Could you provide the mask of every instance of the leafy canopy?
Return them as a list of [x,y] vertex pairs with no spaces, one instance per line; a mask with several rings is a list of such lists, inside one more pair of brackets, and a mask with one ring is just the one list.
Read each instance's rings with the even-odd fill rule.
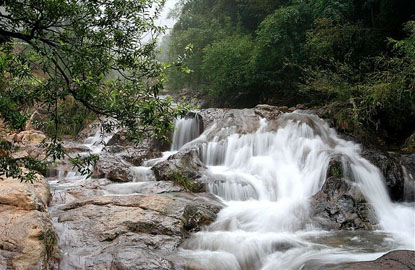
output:
[[[105,131],[112,131],[119,128],[128,128],[131,137],[138,141],[144,136],[155,136],[159,138],[166,138],[172,128],[172,119],[185,113],[188,107],[180,105],[176,108],[172,108],[168,99],[161,99],[158,95],[165,81],[164,72],[168,67],[156,60],[156,37],[164,31],[163,27],[156,26],[154,22],[164,4],[164,0],[86,0],[0,0],[0,113],[6,124],[13,129],[22,130],[29,115],[29,108],[34,105],[44,107],[53,121],[52,138],[48,151],[54,157],[62,157],[58,131],[66,110],[60,108],[68,98],[74,99],[77,105],[96,115]],[[0,174],[4,174],[9,168],[8,162],[2,163]],[[88,163],[96,159],[89,158],[84,161]],[[83,162],[75,159],[75,165]]]

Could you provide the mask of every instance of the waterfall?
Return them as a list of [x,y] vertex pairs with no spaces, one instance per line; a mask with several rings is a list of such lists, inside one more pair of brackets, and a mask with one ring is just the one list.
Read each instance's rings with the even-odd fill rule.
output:
[[93,136],[89,137],[84,140],[84,145],[88,148],[90,149],[93,154],[100,154],[105,145],[113,136],[117,131],[118,130],[116,130],[111,133],[109,133],[102,135],[100,130],[97,130]]
[[[208,167],[211,181],[207,183],[207,190],[221,197],[226,206],[219,214],[217,220],[204,231],[196,233],[182,245],[181,254],[186,259],[189,269],[220,270],[244,270],[299,269],[303,263],[311,261],[337,262],[348,260],[374,259],[384,252],[397,247],[411,249],[415,249],[414,225],[415,213],[413,206],[392,203],[388,195],[382,175],[378,169],[360,156],[360,147],[355,143],[341,139],[324,121],[316,116],[298,112],[283,114],[272,128],[265,119],[260,119],[260,126],[254,133],[244,134],[235,133],[223,139],[216,137],[202,146],[200,155],[202,160]],[[382,230],[378,234],[381,238],[379,251],[366,254],[363,249],[342,247],[332,248],[319,240],[334,233],[325,231],[310,223],[309,198],[320,190],[326,178],[326,174],[331,158],[340,156],[351,164],[345,174],[352,177],[366,198],[373,206]],[[395,246],[388,244],[391,235],[394,239]],[[353,237],[354,241],[361,241],[359,237]]]
[[402,169],[404,177],[404,199],[408,201],[414,201],[415,199],[415,181],[412,174],[408,173],[406,167],[402,166]]
[[200,135],[200,118],[198,114],[197,115],[196,113],[194,117],[190,117],[180,118],[175,120],[175,128],[173,136],[173,139],[171,147],[171,151],[175,151],[179,150],[182,146],[188,142],[192,141]]

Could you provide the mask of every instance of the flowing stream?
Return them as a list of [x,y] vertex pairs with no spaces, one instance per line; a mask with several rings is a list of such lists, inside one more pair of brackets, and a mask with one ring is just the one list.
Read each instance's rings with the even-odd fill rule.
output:
[[[415,211],[413,205],[392,203],[388,195],[382,175],[378,169],[360,156],[360,147],[356,144],[339,138],[334,130],[316,116],[298,112],[282,115],[275,125],[270,126],[264,118],[260,120],[259,128],[253,133],[247,134],[233,133],[226,137],[214,136],[212,140],[204,143],[201,152],[201,159],[207,165],[214,181],[207,183],[207,190],[219,196],[227,205],[219,214],[217,220],[204,231],[196,233],[182,245],[181,253],[188,261],[188,268],[211,270],[244,270],[299,269],[305,265],[310,269],[320,269],[321,265],[334,262],[375,259],[385,252],[395,248],[415,249]],[[352,178],[360,188],[366,198],[373,206],[381,228],[372,232],[331,232],[322,230],[310,222],[309,200],[311,196],[318,192],[324,183],[329,162],[334,157],[340,157],[347,169],[342,173]]]
[[[237,132],[237,128],[231,126],[219,128],[219,119],[201,134],[199,117],[176,120],[176,129],[170,151],[164,153],[161,158],[146,161],[142,166],[130,168],[142,182],[107,184],[100,195],[122,195],[143,192],[147,184],[155,182],[151,167],[185,147],[198,146],[201,160],[208,166],[209,180],[206,184],[207,190],[220,198],[225,205],[215,222],[202,231],[193,234],[179,249],[179,256],[186,261],[186,269],[221,270],[321,269],[321,265],[334,262],[375,259],[386,252],[398,248],[415,249],[415,212],[413,204],[392,203],[388,195],[383,177],[379,170],[369,162],[361,157],[359,145],[342,139],[321,119],[316,116],[300,112],[284,114],[273,124],[264,119],[258,119],[257,128],[251,132]],[[366,232],[324,231],[310,221],[310,197],[319,191],[324,183],[329,163],[333,157],[341,158],[346,169],[343,173],[358,185],[366,198],[373,206],[380,226],[378,230]],[[79,185],[88,180],[72,172],[59,172],[57,180],[50,182],[56,198],[51,212],[56,218],[57,206],[73,201],[66,190],[73,185]],[[72,235],[55,219],[61,247],[71,247]],[[103,147],[97,143],[102,139],[99,133],[85,140],[84,145],[94,153],[100,153]],[[67,269],[65,263],[73,265],[75,259],[69,253],[63,257],[62,269]]]

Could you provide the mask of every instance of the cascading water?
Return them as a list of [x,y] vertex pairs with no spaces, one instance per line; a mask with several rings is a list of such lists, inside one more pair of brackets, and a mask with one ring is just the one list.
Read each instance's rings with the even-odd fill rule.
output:
[[180,118],[175,120],[175,128],[171,147],[171,151],[176,151],[180,149],[183,145],[197,138],[200,134],[200,122],[199,115],[195,113],[195,117],[190,117]]
[[[175,154],[180,147],[199,136],[199,118],[197,116],[184,119],[180,119],[175,122],[175,130],[173,146],[171,151],[164,152],[161,157],[144,161],[142,166],[131,166],[131,175],[134,177],[133,182],[120,183],[112,182],[105,178],[99,179],[88,179],[77,172],[73,171],[68,171],[68,167],[64,167],[51,177],[49,180],[53,196],[53,200],[50,208],[50,212],[57,232],[59,236],[59,245],[62,250],[62,255],[59,265],[59,269],[71,270],[75,270],[91,269],[88,265],[88,256],[91,255],[91,251],[85,251],[83,245],[79,243],[80,239],[76,231],[65,223],[59,221],[59,215],[62,214],[62,206],[75,201],[81,197],[108,196],[127,196],[133,194],[153,193],[156,190],[161,193],[165,190],[175,190],[170,182],[157,182],[151,169],[152,166],[167,159],[171,155]],[[85,139],[80,148],[84,148],[89,149],[89,152],[94,154],[101,154],[105,145],[112,137],[114,133],[102,136],[99,130],[94,135]],[[83,152],[79,155],[87,155],[88,152]]]
[[[358,145],[339,138],[334,130],[316,116],[298,112],[282,115],[272,129],[265,119],[261,119],[259,130],[250,134],[233,134],[224,139],[217,136],[201,147],[201,159],[208,167],[211,181],[207,182],[207,189],[223,199],[226,206],[219,214],[217,220],[204,231],[196,233],[182,245],[181,255],[187,260],[187,269],[220,270],[244,270],[299,269],[307,262],[313,262],[317,269],[319,264],[352,260],[375,259],[388,250],[399,247],[409,249],[415,249],[415,211],[413,207],[392,203],[387,193],[382,175],[378,169],[360,156],[360,149]],[[326,178],[326,172],[332,157],[340,157],[349,164],[349,170],[344,174],[352,177],[367,199],[374,207],[382,232],[372,232],[379,235],[381,247],[367,254],[359,246],[360,237],[354,237],[350,240],[358,242],[349,246],[329,247],[322,239],[333,233],[321,230],[310,222],[309,203],[310,197],[320,190]],[[390,239],[387,235],[391,235],[394,239],[392,245]]]
[[[283,115],[275,122],[268,122],[264,119],[254,121],[250,112],[245,111],[241,113],[243,129],[230,121],[222,125],[226,119],[212,125],[200,135],[201,121],[198,116],[176,120],[171,151],[164,152],[162,157],[145,161],[142,166],[130,168],[140,182],[116,183],[107,183],[97,191],[101,195],[122,196],[134,193],[146,193],[155,182],[151,167],[185,147],[199,147],[201,160],[208,166],[207,190],[221,197],[226,207],[219,213],[217,220],[205,230],[194,234],[182,244],[179,254],[186,261],[186,269],[196,270],[246,270],[305,269],[322,269],[323,264],[354,260],[371,260],[392,249],[398,248],[415,249],[414,225],[415,213],[412,205],[392,203],[387,194],[382,176],[378,169],[360,156],[360,146],[339,138],[327,124],[316,116],[298,112]],[[310,221],[310,197],[320,190],[325,180],[329,162],[334,157],[340,157],[347,165],[348,171],[343,173],[355,181],[374,208],[382,230],[370,232],[330,232],[322,230]],[[75,238],[72,231],[55,219],[59,213],[59,206],[75,199],[66,188],[77,188],[87,180],[73,172],[60,172],[58,181],[50,181],[57,201],[51,210],[60,239],[60,245],[65,250],[60,269],[86,269],[82,250],[71,250]],[[84,145],[94,153],[100,154],[103,145],[98,143],[104,139],[98,133],[84,141]],[[407,179],[414,176],[406,174]]]

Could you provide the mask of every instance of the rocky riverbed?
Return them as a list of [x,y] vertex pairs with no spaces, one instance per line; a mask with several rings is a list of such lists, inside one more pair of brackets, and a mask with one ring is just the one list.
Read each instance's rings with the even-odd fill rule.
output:
[[[236,110],[224,109],[204,109],[176,122],[177,129],[172,146],[146,138],[139,146],[128,142],[123,131],[102,136],[96,127],[85,129],[76,140],[65,141],[65,149],[72,154],[98,153],[100,158],[92,177],[87,179],[75,172],[67,162],[63,161],[50,170],[47,177],[34,184],[22,184],[11,178],[0,181],[1,236],[0,241],[0,269],[177,269],[200,270],[306,269],[358,269],[363,265],[373,270],[397,260],[411,269],[413,262],[411,252],[387,255],[373,262],[334,265],[332,261],[372,260],[391,250],[404,247],[414,249],[385,228],[382,213],[375,209],[372,198],[357,174],[353,175],[349,169],[359,163],[369,172],[375,172],[366,162],[349,159],[357,155],[367,159],[379,168],[384,177],[385,195],[404,211],[397,215],[413,214],[415,167],[413,163],[414,155],[409,152],[401,154],[384,152],[378,149],[365,148],[361,151],[352,142],[340,141],[322,120],[302,114],[283,113],[287,109],[264,105],[260,105],[253,109]],[[16,137],[26,154],[42,155],[36,149],[38,132],[27,132]],[[294,145],[299,156],[292,156],[290,148],[280,153],[296,136],[303,138]],[[303,188],[311,183],[302,180],[315,173],[316,183],[308,189]],[[298,135],[294,129],[282,137],[283,133],[289,126],[300,127]],[[290,202],[289,195],[295,193],[304,194]],[[287,163],[292,158],[305,159],[300,163]],[[307,162],[308,158],[316,162],[313,169]],[[298,257],[297,263],[290,263],[291,256]],[[291,183],[281,181],[290,174]],[[321,146],[313,148],[317,140],[321,140]],[[294,181],[299,181],[296,186],[290,186]],[[287,174],[280,174],[287,167]]]

